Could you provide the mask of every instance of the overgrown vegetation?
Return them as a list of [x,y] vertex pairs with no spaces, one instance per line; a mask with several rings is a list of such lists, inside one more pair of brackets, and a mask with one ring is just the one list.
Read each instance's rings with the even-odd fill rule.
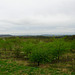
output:
[[[70,38],[66,36],[66,37],[63,37],[63,38],[54,38],[54,37],[47,37],[47,38],[46,37],[42,37],[41,38],[39,37],[40,38],[36,37],[34,38],[34,37],[24,38],[24,37],[9,37],[9,38],[0,38],[0,61],[1,62],[0,65],[1,67],[0,67],[0,73],[6,73],[7,74],[6,70],[7,71],[7,69],[8,67],[10,68],[8,70],[9,75],[10,73],[15,73],[15,75],[16,75],[17,72],[14,72],[13,70],[11,70],[12,72],[9,71],[10,69],[13,69],[12,64],[13,64],[13,66],[15,66],[15,68],[17,68],[16,70],[17,71],[17,69],[19,70],[18,68],[21,67],[20,69],[22,74],[22,71],[24,70],[24,73],[22,75],[25,73],[29,75],[31,75],[31,74],[28,74],[30,72],[31,73],[31,72],[34,72],[34,73],[32,73],[32,75],[37,75],[38,74],[38,70],[40,70],[39,72],[41,72],[41,70],[43,70],[44,71],[44,74],[48,75],[47,74],[52,74],[52,72],[49,72],[49,71],[52,71],[48,69],[51,69],[55,71],[55,69],[58,70],[58,68],[60,69],[62,67],[62,65],[64,66],[65,65],[65,68],[67,68],[68,71],[65,72],[62,71],[62,68],[61,71],[60,70],[58,74],[61,74],[64,75],[64,74],[67,75],[68,73],[70,75],[72,74],[73,75],[75,72],[74,71],[75,71],[75,39],[74,36],[70,36]],[[17,65],[15,66],[15,63],[13,62],[11,64],[10,63],[6,63],[5,60],[7,61],[13,59],[13,61],[16,60],[17,61],[17,60],[21,60],[21,61],[27,61],[28,65],[23,65],[21,66],[20,63],[18,64],[20,66],[16,67]],[[34,69],[34,71],[32,70],[32,71],[27,71],[28,73],[26,73],[26,71],[24,69],[25,69],[24,67],[28,66],[27,69],[29,66],[36,66],[33,68]],[[44,65],[47,65],[48,64],[48,68],[46,68],[48,70],[48,73],[45,73],[45,68],[44,69],[41,69],[42,67],[41,68],[37,68],[37,67],[39,67],[44,64]],[[6,64],[6,65],[9,65],[10,64],[11,66],[9,67],[9,66],[6,66],[6,68],[4,68],[3,66]],[[58,68],[53,67],[55,66],[55,64],[57,65],[56,67],[58,66]],[[60,64],[60,68],[59,68],[59,64]],[[36,74],[35,74],[35,72],[37,72]],[[40,75],[41,73],[39,73],[39,75]],[[65,65],[67,63],[67,65]],[[55,73],[54,75],[56,75]],[[3,61],[3,64],[2,64]],[[69,66],[66,66],[69,65]],[[2,69],[4,69],[2,70]],[[34,71],[36,71],[34,72]],[[57,73],[57,71],[56,72]],[[58,65],[57,64],[58,64]],[[2,67],[3,67],[3,68]],[[11,67],[12,67],[12,68]],[[36,67],[36,68],[35,67]],[[30,69],[29,69],[30,70]],[[62,73],[61,73],[62,72]]]

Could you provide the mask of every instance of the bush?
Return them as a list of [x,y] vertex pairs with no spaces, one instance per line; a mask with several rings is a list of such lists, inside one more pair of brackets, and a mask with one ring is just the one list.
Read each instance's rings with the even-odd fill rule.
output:
[[20,58],[20,54],[21,50],[19,48],[15,48],[14,53],[16,58]]
[[71,45],[71,51],[75,53],[75,40],[72,40]]
[[55,39],[53,43],[52,41],[52,48],[51,48],[53,52],[52,53],[54,59],[58,59],[59,61],[59,57],[63,54],[67,52],[70,48],[68,43],[65,42],[63,38],[59,38],[61,39]]
[[25,53],[23,54],[28,57],[29,53],[30,55],[32,51],[35,46],[36,45],[30,42],[28,43],[24,42],[22,43],[22,47],[21,51]]
[[37,62],[38,63],[38,67],[40,63],[50,62],[50,56],[52,56],[49,52],[47,48],[45,43],[41,42],[39,43],[38,43],[32,51],[30,55],[29,53],[29,58],[31,62]]

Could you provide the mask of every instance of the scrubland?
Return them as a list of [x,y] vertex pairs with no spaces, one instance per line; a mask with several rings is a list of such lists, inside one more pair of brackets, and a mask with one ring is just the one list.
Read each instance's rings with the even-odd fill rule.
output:
[[41,37],[12,37],[0,38],[0,75],[75,75],[75,36],[71,36],[59,37],[61,38],[57,37],[43,37],[39,36]]

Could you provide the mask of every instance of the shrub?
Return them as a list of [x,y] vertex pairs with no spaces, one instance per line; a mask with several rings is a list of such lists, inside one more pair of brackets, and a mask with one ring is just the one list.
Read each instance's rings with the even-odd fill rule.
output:
[[20,48],[15,48],[14,53],[16,58],[20,58],[20,52],[21,52]]
[[52,54],[54,58],[59,60],[59,57],[64,53],[66,53],[69,48],[69,44],[65,42],[63,38],[59,38],[61,39],[55,39],[53,43],[52,42],[53,47],[52,45],[52,52],[53,50]]
[[50,56],[51,56],[47,49],[46,44],[42,42],[41,42],[39,43],[38,43],[32,51],[30,55],[29,53],[29,58],[31,62],[37,62],[38,63],[38,67],[40,63],[49,62],[50,62]]
[[73,41],[72,39],[71,46],[71,51],[75,53],[75,38]]
[[30,43],[26,42],[28,43],[24,42],[22,44],[22,52],[24,52],[25,56],[29,56],[27,55],[30,54],[35,46],[33,43],[29,42]]

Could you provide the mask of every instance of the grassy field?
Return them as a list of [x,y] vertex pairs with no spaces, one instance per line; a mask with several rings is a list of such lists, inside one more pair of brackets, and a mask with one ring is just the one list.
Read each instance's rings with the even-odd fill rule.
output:
[[0,38],[0,75],[75,75],[75,38],[74,36],[68,37],[67,36],[62,38],[46,37],[26,37],[28,38],[22,37],[14,37],[4,38]]

